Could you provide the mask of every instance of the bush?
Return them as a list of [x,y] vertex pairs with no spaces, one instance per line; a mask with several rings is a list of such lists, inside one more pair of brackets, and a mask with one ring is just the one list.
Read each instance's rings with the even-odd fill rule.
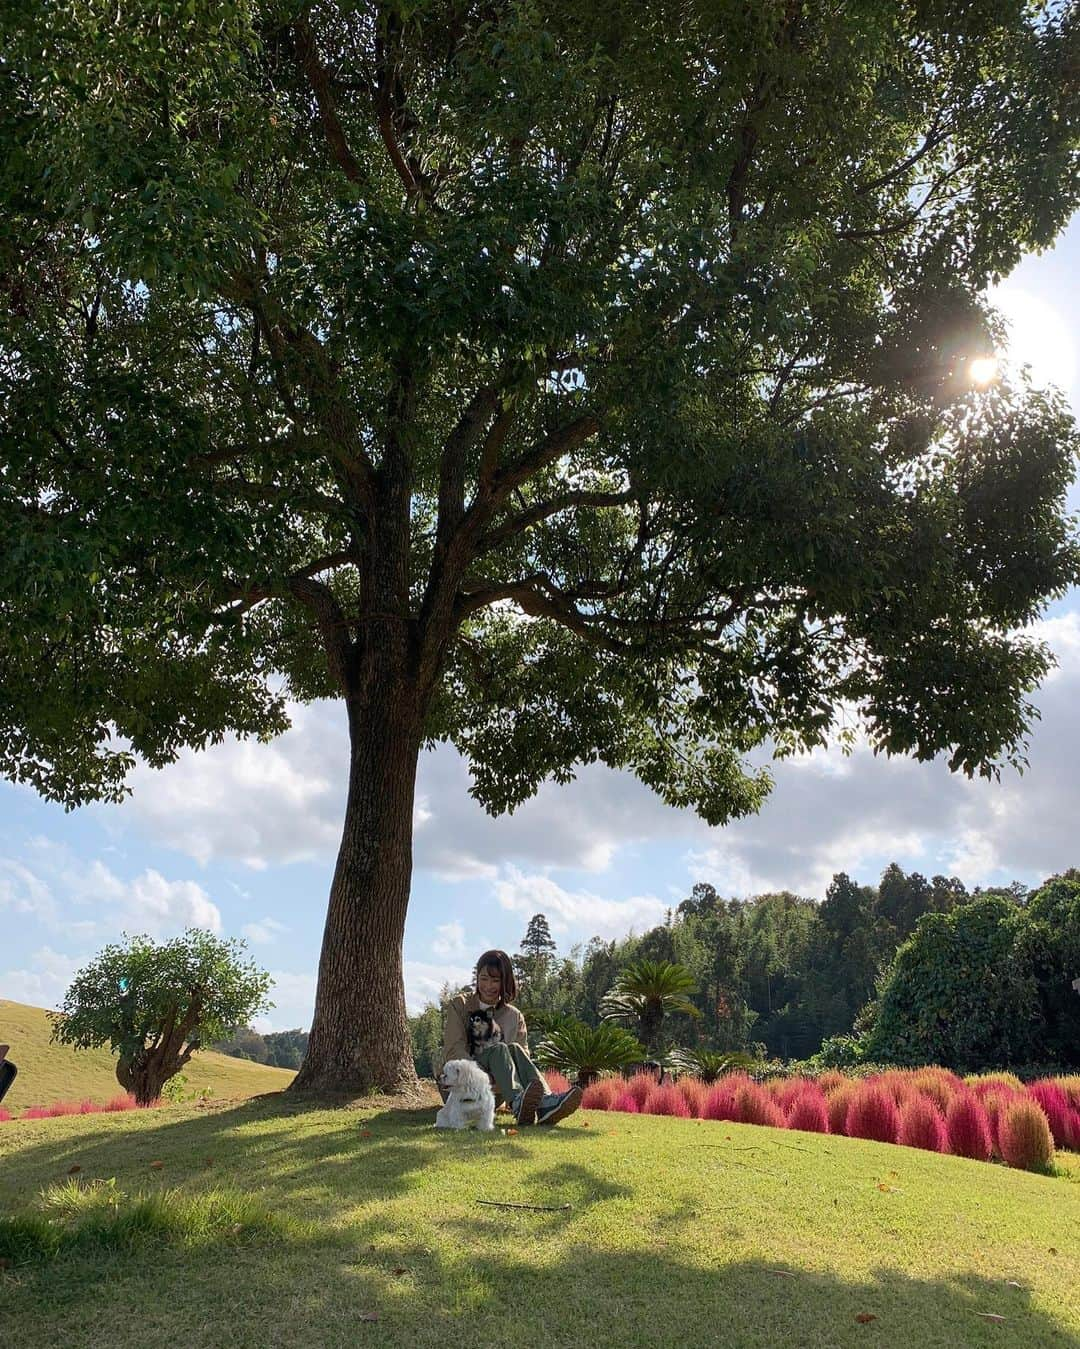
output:
[[913,1094],[900,1106],[899,1117],[898,1142],[903,1145],[943,1153],[949,1151],[949,1141],[945,1118],[936,1104],[925,1096]]
[[581,1103],[583,1108],[602,1110],[611,1110],[616,1097],[621,1094],[624,1085],[616,1078],[607,1077],[591,1082],[584,1090]]
[[774,1100],[758,1085],[748,1082],[735,1089],[735,1105],[737,1122],[777,1128],[787,1128],[787,1122],[783,1112]]
[[811,1057],[811,1063],[820,1068],[827,1069],[847,1068],[857,1066],[866,1058],[866,1036],[836,1035],[825,1039],[819,1051]]
[[1038,1103],[1030,1098],[1018,1097],[1004,1107],[999,1124],[999,1148],[1003,1158],[1009,1166],[1027,1170],[1047,1170],[1054,1157],[1054,1143],[1046,1117]]
[[829,1133],[829,1116],[825,1095],[820,1089],[808,1083],[802,1083],[803,1090],[793,1098],[787,1111],[787,1124],[790,1129],[821,1133]]
[[735,1121],[737,1117],[734,1088],[723,1082],[715,1083],[710,1091],[703,1109],[702,1118],[719,1121]]
[[692,1077],[679,1078],[674,1088],[681,1094],[689,1109],[691,1116],[701,1118],[704,1107],[709,1094],[709,1087],[701,1081]]
[[683,1096],[674,1085],[658,1086],[654,1084],[645,1101],[642,1112],[647,1114],[690,1118],[692,1111]]
[[623,1090],[615,1099],[610,1109],[614,1111],[628,1113],[640,1113],[641,1109],[635,1097],[628,1090]]
[[651,1090],[657,1086],[656,1080],[646,1073],[639,1073],[623,1084],[623,1090],[635,1099],[639,1111],[643,1109],[645,1101]]
[[1029,1096],[1039,1104],[1047,1119],[1056,1147],[1071,1147],[1072,1135],[1072,1108],[1067,1095],[1063,1089],[1051,1080],[1044,1079],[1029,1084],[1027,1089]]
[[985,1109],[973,1095],[957,1093],[949,1104],[946,1114],[946,1124],[949,1142],[949,1150],[955,1155],[983,1161],[989,1160],[993,1152],[994,1142]]
[[897,1108],[890,1094],[875,1083],[863,1083],[857,1087],[847,1111],[846,1130],[848,1136],[893,1143],[897,1140],[899,1121]]
[[850,1105],[854,1098],[857,1089],[855,1083],[845,1082],[830,1093],[827,1098],[827,1109],[831,1134],[847,1134],[847,1116]]

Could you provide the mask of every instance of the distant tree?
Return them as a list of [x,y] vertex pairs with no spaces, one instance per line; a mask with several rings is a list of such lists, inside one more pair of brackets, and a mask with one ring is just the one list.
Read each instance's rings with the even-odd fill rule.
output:
[[267,1033],[264,1037],[269,1056],[269,1062],[279,1067],[296,1070],[300,1068],[307,1046],[309,1033],[299,1028],[291,1030]]
[[271,1062],[271,1056],[266,1039],[259,1033],[249,1026],[237,1026],[223,1040],[213,1043],[210,1047],[216,1051],[231,1056],[265,1064]]
[[165,1083],[184,1066],[199,1047],[224,1037],[229,1027],[246,1024],[249,1018],[272,1007],[266,996],[272,982],[270,975],[241,960],[244,941],[222,940],[201,929],[190,929],[182,936],[158,946],[146,935],[129,938],[126,945],[110,944],[75,976],[59,1012],[52,1013],[52,1040],[79,1048],[109,1047],[117,1057],[116,1075],[121,1086],[133,1093],[140,1104],[147,1105],[158,1098]]
[[1031,897],[1023,912],[1019,949],[1021,958],[1029,963],[1037,987],[1041,1016],[1041,1056],[1064,1067],[1080,1068],[1080,994],[1073,987],[1073,981],[1080,977],[1080,871],[1070,870],[1047,882]]
[[514,964],[521,977],[526,989],[545,979],[553,963],[557,948],[551,935],[549,925],[545,915],[541,913],[533,916],[530,920],[518,954],[514,958]]

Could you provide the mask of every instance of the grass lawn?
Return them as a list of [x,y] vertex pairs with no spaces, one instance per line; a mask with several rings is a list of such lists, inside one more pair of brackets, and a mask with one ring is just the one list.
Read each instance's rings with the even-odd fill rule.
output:
[[[52,1024],[43,1009],[0,999],[0,1043],[10,1044],[10,1057],[19,1071],[2,1105],[14,1115],[31,1106],[89,1099],[101,1105],[122,1091],[115,1076],[115,1057],[107,1050],[78,1050],[50,1042]],[[296,1073],[208,1051],[199,1051],[184,1068],[188,1093],[207,1086],[217,1098],[231,1099],[284,1090]]]
[[[202,1346],[439,1346],[451,1342],[640,1346],[937,1346],[1080,1347],[1080,1169],[1054,1179],[872,1142],[689,1120],[583,1111],[556,1128],[484,1135],[433,1131],[433,1110],[320,1109],[280,1095],[236,1103],[0,1125],[0,1215],[42,1206],[41,1191],[64,1182],[75,1165],[79,1185],[114,1177],[121,1194],[223,1195],[264,1208],[280,1225],[278,1232],[239,1222],[167,1241],[151,1234],[127,1249],[81,1247],[0,1267],[0,1301],[5,1342],[24,1349],[97,1342],[121,1348],[155,1342]],[[567,1207],[553,1212],[483,1206],[476,1200]]]

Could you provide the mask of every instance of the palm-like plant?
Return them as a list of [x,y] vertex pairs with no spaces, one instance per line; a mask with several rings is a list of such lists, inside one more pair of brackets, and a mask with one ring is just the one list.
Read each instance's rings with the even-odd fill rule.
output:
[[759,1062],[750,1055],[740,1052],[723,1052],[704,1049],[680,1049],[673,1052],[668,1059],[669,1066],[678,1073],[692,1075],[707,1083],[715,1082],[722,1074],[739,1069],[751,1069]]
[[638,1040],[626,1029],[605,1022],[593,1029],[580,1022],[569,1022],[551,1030],[536,1048],[536,1056],[540,1065],[575,1075],[579,1086],[585,1086],[602,1072],[616,1070],[644,1058],[645,1052]]
[[619,975],[614,986],[601,1002],[601,1014],[605,1020],[636,1020],[639,1024],[641,1037],[651,1054],[655,1050],[664,1016],[677,1012],[700,1018],[701,1012],[689,999],[688,995],[698,991],[693,977],[683,965],[664,961],[639,960],[626,967]]

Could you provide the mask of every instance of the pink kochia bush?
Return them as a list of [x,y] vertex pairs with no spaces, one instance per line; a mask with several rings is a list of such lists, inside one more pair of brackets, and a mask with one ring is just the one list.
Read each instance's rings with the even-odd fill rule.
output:
[[682,1094],[673,1084],[663,1086],[654,1086],[646,1098],[642,1113],[689,1118],[692,1112]]
[[624,1089],[615,1099],[610,1108],[613,1111],[628,1113],[641,1113],[640,1107],[634,1095]]
[[801,1091],[792,1097],[787,1112],[787,1124],[790,1129],[821,1133],[829,1133],[829,1117],[826,1097],[821,1090],[812,1084],[803,1083]]
[[569,1080],[560,1072],[552,1070],[545,1070],[544,1076],[552,1093],[563,1093],[569,1090],[571,1085]]
[[893,1098],[885,1089],[873,1082],[866,1081],[857,1088],[848,1108],[846,1123],[846,1131],[849,1136],[891,1143],[896,1143],[899,1127],[899,1114]]
[[842,1086],[838,1087],[827,1096],[827,1107],[831,1134],[847,1134],[847,1119],[848,1111],[856,1090],[855,1083],[847,1082]]
[[946,1114],[946,1123],[949,1141],[949,1150],[955,1155],[985,1161],[990,1159],[993,1149],[993,1138],[985,1109],[972,1094],[957,1092],[949,1104]]
[[10,1121],[12,1118],[11,1113],[0,1107],[0,1122]]
[[592,1082],[585,1088],[582,1098],[582,1106],[589,1109],[608,1110],[612,1109],[615,1098],[622,1093],[622,1084],[618,1078],[601,1078]]
[[740,1123],[779,1128],[785,1128],[787,1123],[782,1109],[769,1095],[754,1083],[748,1082],[736,1089],[735,1098],[736,1118]]
[[1018,1096],[1015,1100],[1008,1102],[1003,1109],[999,1124],[999,1148],[1003,1158],[1009,1166],[1027,1170],[1046,1169],[1054,1157],[1054,1144],[1045,1113],[1034,1098]]
[[729,1085],[722,1081],[714,1084],[710,1089],[701,1118],[717,1121],[733,1121],[736,1117],[735,1094]]
[[709,1089],[703,1082],[696,1078],[689,1076],[681,1077],[676,1083],[674,1088],[681,1094],[689,1109],[691,1117],[701,1118],[709,1095]]
[[929,1098],[916,1093],[912,1095],[900,1106],[899,1117],[898,1144],[943,1153],[949,1151],[949,1140],[945,1119],[935,1102]]
[[1059,1085],[1048,1079],[1042,1079],[1028,1085],[1028,1095],[1038,1103],[1046,1116],[1056,1147],[1069,1147],[1071,1142],[1073,1110],[1067,1094]]

